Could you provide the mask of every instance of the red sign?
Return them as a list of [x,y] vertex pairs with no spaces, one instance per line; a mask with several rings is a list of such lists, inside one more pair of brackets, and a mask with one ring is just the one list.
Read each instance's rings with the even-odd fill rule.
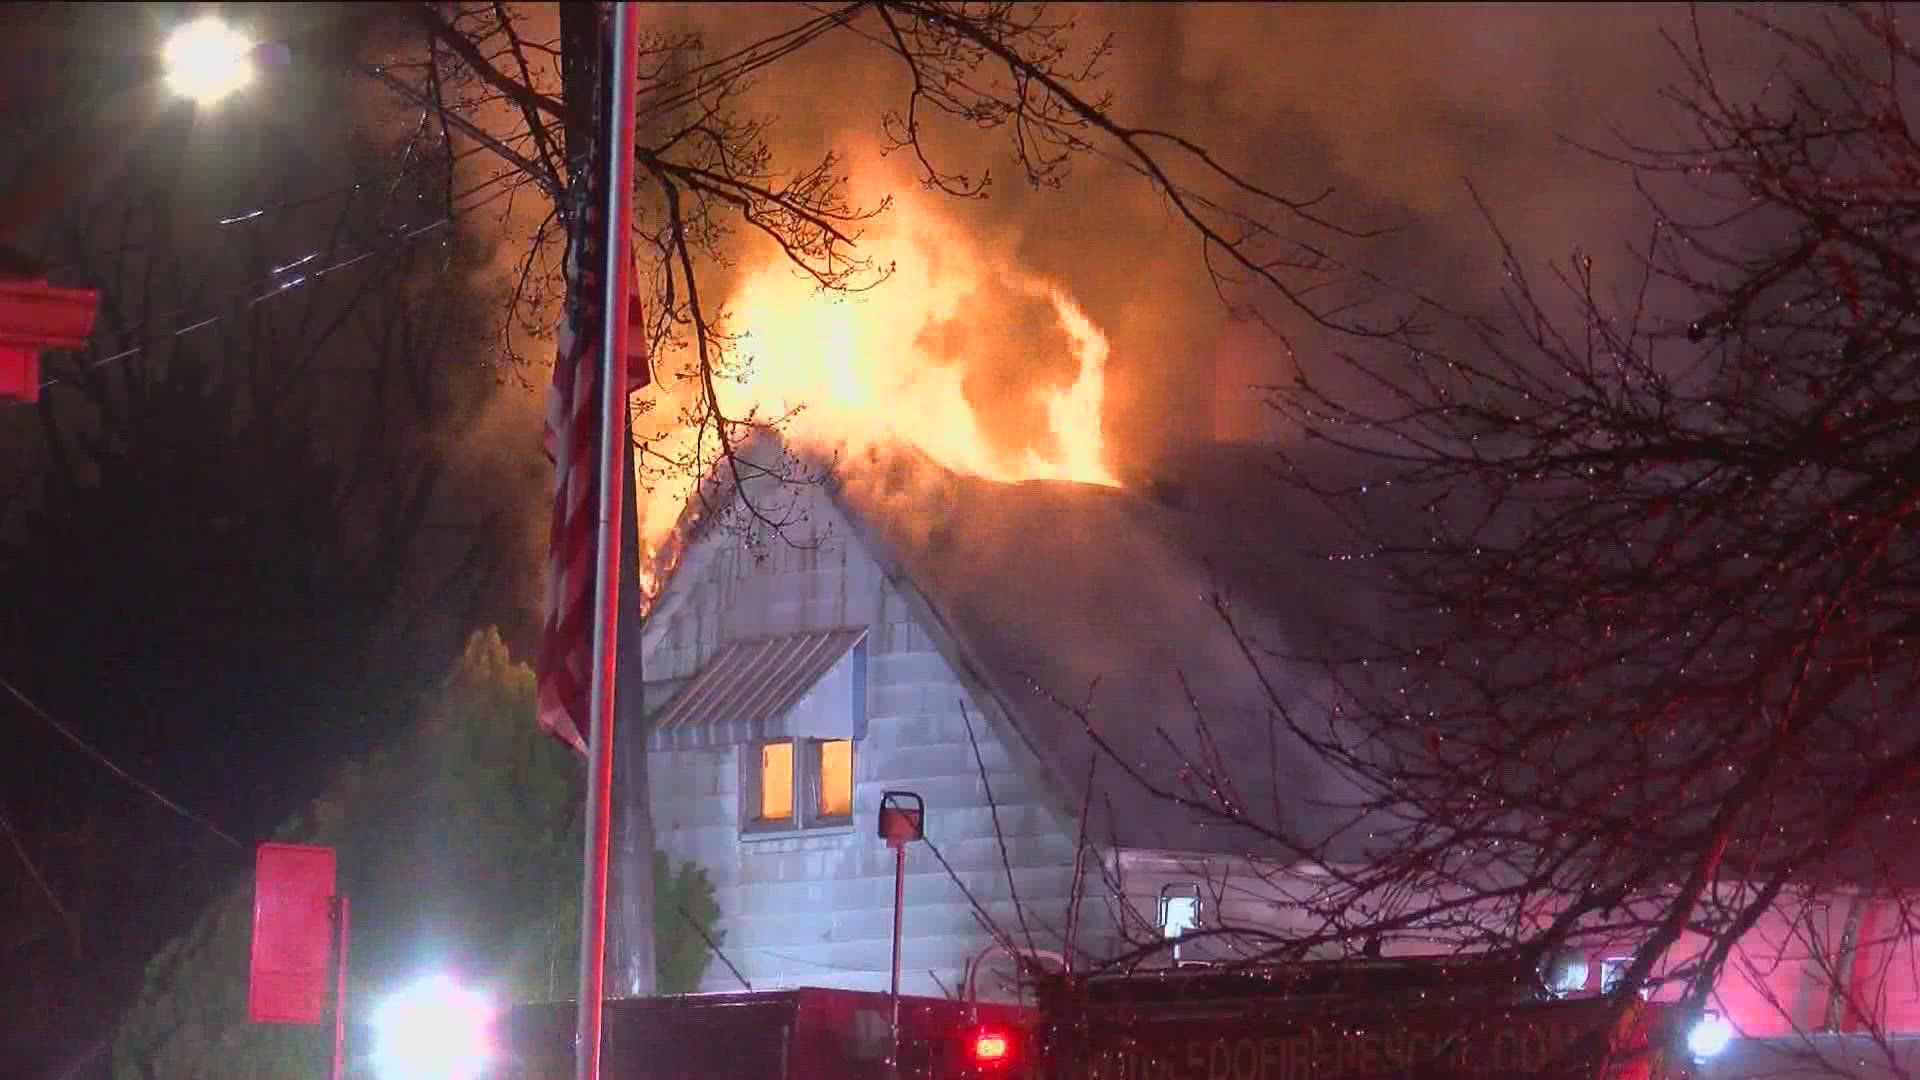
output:
[[38,400],[40,391],[39,356],[38,350],[0,345],[0,402],[33,402]]
[[332,905],[335,894],[336,856],[330,848],[269,843],[260,845],[257,853],[252,940],[249,973],[249,1021],[256,1023],[320,1024],[323,1020],[331,975]]
[[47,349],[76,349],[83,346],[92,329],[99,297],[93,290],[54,288],[39,280],[0,280],[0,401],[31,402],[39,398],[39,351]]

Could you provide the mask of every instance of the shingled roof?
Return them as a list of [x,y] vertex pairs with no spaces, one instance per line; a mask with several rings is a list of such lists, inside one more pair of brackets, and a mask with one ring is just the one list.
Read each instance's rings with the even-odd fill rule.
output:
[[[1210,445],[1169,459],[1130,489],[1043,481],[1009,485],[953,475],[918,461],[871,462],[837,472],[835,493],[842,510],[882,564],[924,600],[957,666],[987,693],[1037,757],[1072,812],[1088,806],[1091,837],[1127,847],[1293,857],[1305,852],[1356,857],[1362,838],[1352,826],[1354,796],[1334,771],[1274,718],[1274,698],[1311,723],[1328,718],[1327,685],[1307,666],[1263,660],[1272,699],[1215,602],[1222,598],[1242,634],[1266,650],[1309,653],[1373,618],[1357,589],[1325,557],[1345,541],[1317,501],[1281,479],[1270,448]],[[1294,845],[1221,823],[1216,816],[1178,806],[1151,788],[1211,801],[1216,787],[1262,823],[1278,824]]]

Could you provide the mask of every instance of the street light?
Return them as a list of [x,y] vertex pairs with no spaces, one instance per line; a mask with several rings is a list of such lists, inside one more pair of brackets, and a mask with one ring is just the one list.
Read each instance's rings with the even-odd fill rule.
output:
[[180,26],[167,40],[162,51],[165,80],[170,90],[203,106],[211,105],[251,83],[255,76],[255,42],[215,16],[206,16]]

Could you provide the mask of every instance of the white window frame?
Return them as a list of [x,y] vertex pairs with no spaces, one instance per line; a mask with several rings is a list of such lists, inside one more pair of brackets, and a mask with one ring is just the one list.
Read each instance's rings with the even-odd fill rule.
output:
[[[743,839],[758,836],[851,829],[858,814],[858,740],[831,740],[784,737],[754,741],[741,748],[741,830]],[[788,743],[794,747],[792,785],[793,815],[784,819],[765,819],[758,816],[763,794],[761,762],[765,745]],[[852,751],[848,814],[835,817],[821,814],[820,744],[833,741],[848,741]]]

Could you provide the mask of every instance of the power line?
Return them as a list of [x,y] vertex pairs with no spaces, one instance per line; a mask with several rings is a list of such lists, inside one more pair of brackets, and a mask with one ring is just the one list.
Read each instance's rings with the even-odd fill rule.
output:
[[[300,286],[352,266],[449,224],[452,218],[444,217],[431,223],[396,234],[390,244],[368,249],[328,266],[282,281],[263,292],[246,299],[226,305],[223,309],[161,336],[161,340],[170,340],[218,324],[238,307],[250,308]],[[80,366],[74,374],[89,372],[147,351],[155,343],[148,341],[99,357]],[[39,387],[42,391],[70,380],[70,376],[44,379]],[[296,268],[319,253],[314,253],[280,267],[282,271]],[[146,320],[144,327],[181,313],[177,310]],[[17,401],[0,407],[0,411],[29,403]],[[136,331],[130,330],[118,336],[122,340],[134,336]]]
[[[423,158],[401,167],[394,174],[364,179],[318,193],[271,203],[256,204],[252,209],[239,211],[211,220],[211,228],[220,231],[251,223],[278,212],[314,205],[343,196],[350,198],[364,190],[386,185],[390,192],[401,180],[425,168],[443,163],[439,159]],[[114,334],[121,341],[141,335],[151,325],[185,314],[188,308],[182,307],[159,315],[145,317],[138,326]],[[150,244],[130,243],[87,254],[92,260],[146,251]],[[322,254],[316,250],[275,268],[264,276],[265,280],[277,280],[283,272],[305,264]],[[450,167],[469,157],[484,151],[485,147],[472,147],[455,152],[444,164]],[[404,240],[448,223],[444,218],[422,228],[403,233],[395,231],[389,234]],[[454,204],[496,182],[499,178],[495,177],[454,196]],[[364,254],[305,277],[316,277],[359,261]],[[203,320],[177,330],[174,336],[202,328],[214,320]],[[280,291],[285,291],[286,283],[250,300],[257,303]],[[141,350],[137,348],[113,355],[109,360],[121,359]],[[456,205],[447,209],[446,218],[465,208]],[[233,293],[247,292],[247,285],[228,290]],[[494,197],[473,204],[475,209]]]
[[[365,178],[314,193],[273,202],[257,202],[249,209],[237,210],[212,219],[203,219],[198,223],[219,231],[251,223],[287,211],[305,208],[343,197],[350,198],[365,190],[386,186],[390,196],[401,180],[436,166],[450,166],[485,149],[475,147],[456,152],[451,160],[422,157],[403,165],[392,173]],[[154,242],[136,240],[87,252],[90,258],[105,258],[146,252]]]
[[132,775],[38,705],[4,678],[0,678],[0,686],[30,712],[42,720],[78,749],[127,783],[178,815],[204,828],[235,849],[244,850],[246,846],[205,817],[187,809]]
[[[391,234],[391,243],[367,249],[326,267],[286,280],[281,280],[271,288],[247,299],[226,305],[225,309],[178,328],[162,336],[163,340],[182,336],[218,324],[232,309],[244,306],[250,308],[301,285],[352,266],[451,224],[453,220],[451,211],[448,215],[422,226]],[[88,372],[147,351],[154,343],[146,342],[119,350],[86,363],[72,374]],[[521,180],[517,173],[505,172],[479,182],[456,194],[454,201],[458,204],[506,180]],[[142,334],[145,328],[182,314],[186,309],[182,308],[145,319],[139,327],[123,331],[114,336],[123,341]],[[265,277],[274,281],[285,272],[300,267],[321,253],[312,252],[271,270]],[[476,209],[500,197],[501,193],[494,193],[467,205],[452,207],[453,212]],[[70,380],[70,376],[46,378],[39,386],[42,391]],[[29,402],[16,401],[0,407],[0,412]]]
[[[490,194],[467,205],[459,205],[503,182],[524,179],[510,171],[489,177],[455,194],[447,215],[425,225],[389,234],[390,243],[370,248],[323,268],[283,280],[280,276],[318,257],[321,252],[311,252],[271,270],[263,280],[277,282],[271,288],[245,299],[228,304],[221,310],[162,335],[163,339],[177,338],[217,324],[233,309],[243,306],[249,308],[306,283],[347,268],[451,224],[455,213],[478,208],[500,197],[501,193]],[[81,365],[73,374],[88,372],[147,351],[154,344],[149,341],[113,352]],[[124,330],[113,336],[122,341],[142,335],[148,327],[183,314],[187,309],[180,308],[143,320],[139,327]],[[222,219],[218,224],[225,225],[249,220],[267,211],[257,210],[232,218]],[[67,381],[73,376],[47,378],[39,385],[42,391]],[[16,401],[0,407],[0,412],[29,403]],[[242,287],[230,291],[236,294],[247,290]]]
[[0,807],[0,831],[4,832],[12,848],[34,882],[40,889],[66,925],[72,940],[77,944],[80,937],[78,923],[69,910],[61,901],[40,869],[33,861],[4,809]]

